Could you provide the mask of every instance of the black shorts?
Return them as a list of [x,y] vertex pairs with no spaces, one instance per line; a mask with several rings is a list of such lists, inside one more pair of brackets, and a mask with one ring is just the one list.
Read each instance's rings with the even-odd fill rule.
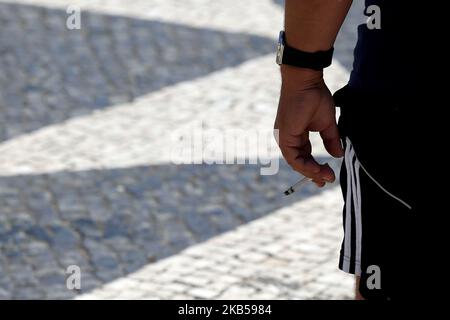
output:
[[387,99],[358,92],[347,86],[334,94],[335,103],[341,110],[339,121],[339,129],[345,149],[345,155],[340,175],[341,187],[345,204],[343,214],[344,237],[340,255],[339,268],[343,271],[361,276],[360,292],[367,299],[375,298],[384,299],[415,297],[421,296],[424,277],[418,279],[418,275],[422,275],[426,258],[419,249],[423,242],[420,226],[421,216],[417,211],[418,203],[414,192],[418,176],[412,172],[417,155],[414,151],[412,135],[414,122],[410,109],[405,101],[392,98]]

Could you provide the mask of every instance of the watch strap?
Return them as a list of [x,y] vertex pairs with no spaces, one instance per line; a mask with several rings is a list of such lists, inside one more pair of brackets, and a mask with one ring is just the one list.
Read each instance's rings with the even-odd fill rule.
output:
[[308,52],[302,51],[291,47],[286,43],[285,32],[281,31],[279,35],[279,39],[277,53],[277,62],[279,65],[284,64],[303,68],[307,68],[317,70],[321,70],[331,65],[334,49],[333,47],[326,51]]
[[283,51],[282,64],[305,68],[308,68],[316,70],[321,70],[331,65],[334,49],[333,47],[327,51],[307,52],[301,51],[291,47],[285,45]]

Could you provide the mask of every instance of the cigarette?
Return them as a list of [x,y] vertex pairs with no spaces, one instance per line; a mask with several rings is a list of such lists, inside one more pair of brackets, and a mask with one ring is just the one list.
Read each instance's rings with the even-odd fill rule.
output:
[[300,187],[304,185],[310,181],[311,181],[311,179],[307,177],[305,177],[299,181],[285,191],[284,190],[284,195],[289,195],[300,189]]

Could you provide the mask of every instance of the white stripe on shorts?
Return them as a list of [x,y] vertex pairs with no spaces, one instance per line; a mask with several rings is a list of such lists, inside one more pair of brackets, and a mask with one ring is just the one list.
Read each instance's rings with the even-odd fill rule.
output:
[[[360,275],[361,273],[362,232],[361,209],[361,192],[359,172],[360,172],[360,165],[351,142],[347,137],[346,142],[346,147],[344,161],[346,169],[347,175],[346,209],[345,220],[344,248],[343,271],[350,272],[351,267],[350,264],[353,256],[355,255],[355,274]],[[352,244],[352,222],[353,214],[354,212],[355,226],[355,240],[354,247]],[[353,247],[355,248],[354,252],[352,252]]]
[[348,139],[347,140],[346,147],[345,151],[344,160],[347,176],[346,204],[345,224],[344,237],[344,252],[343,267],[343,271],[350,272],[351,243],[351,226],[352,222],[351,205],[352,197],[351,178],[352,172],[351,167],[351,163],[352,155],[351,157],[352,146]]
[[[367,177],[373,181],[382,191],[408,208],[411,209],[410,205],[398,197],[391,193],[378,182],[364,167],[359,161],[354,148],[348,136],[346,139],[346,146],[344,160],[347,176],[346,204],[345,219],[344,242],[344,254],[342,266],[342,270],[349,273],[353,268],[356,275],[361,275],[362,242],[362,200],[360,174],[361,170],[365,173]],[[352,222],[353,218],[355,227],[354,234],[355,234],[354,243],[352,243]],[[354,261],[354,267],[350,264]]]

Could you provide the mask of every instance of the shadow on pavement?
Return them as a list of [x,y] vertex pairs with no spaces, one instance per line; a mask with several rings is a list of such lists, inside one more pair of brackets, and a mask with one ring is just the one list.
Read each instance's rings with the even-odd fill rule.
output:
[[[0,177],[0,252],[0,288],[13,298],[70,298],[74,293],[65,287],[65,269],[73,264],[80,266],[83,273],[83,293],[132,272],[149,263],[176,253],[185,248],[255,219],[262,217],[278,209],[310,196],[317,194],[322,191],[311,184],[287,198],[281,193],[297,179],[285,163],[281,162],[279,175],[261,177],[258,166],[244,165],[187,165],[179,166],[169,165],[134,167],[124,169],[100,170],[6,177]],[[330,159],[323,158],[318,161],[325,162]]]
[[176,83],[193,79],[227,67],[235,66],[245,61],[274,51],[275,40],[248,34],[223,32],[210,29],[195,28],[169,23],[109,15],[83,11],[81,30],[70,30],[66,28],[67,13],[62,10],[27,5],[0,3],[0,141],[78,116],[122,102],[129,102],[137,97]]
[[[76,294],[65,287],[67,265],[76,264],[82,268],[83,293],[134,271],[147,264],[174,254],[187,247],[320,192],[313,186],[307,186],[299,193],[286,198],[281,192],[297,179],[285,163],[281,162],[280,173],[274,176],[260,176],[258,166],[160,165],[91,171],[0,177],[0,298],[69,298]],[[274,51],[274,40],[247,34],[228,33],[207,29],[198,29],[180,25],[85,12],[81,31],[70,31],[65,28],[66,13],[60,10],[24,5],[0,3],[0,142],[37,129],[123,102],[131,101],[137,97],[175,83],[190,80]]]

